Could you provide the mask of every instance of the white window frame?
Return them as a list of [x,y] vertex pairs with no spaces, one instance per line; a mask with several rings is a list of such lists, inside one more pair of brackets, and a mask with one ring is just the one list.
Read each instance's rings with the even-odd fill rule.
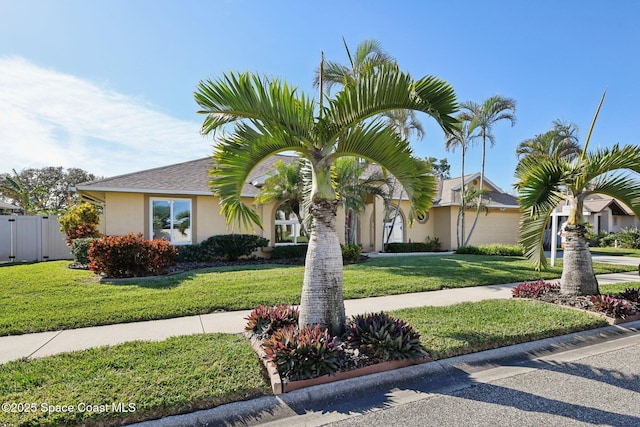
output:
[[[170,238],[169,240],[171,244],[176,246],[181,245],[188,245],[193,243],[193,204],[192,199],[188,198],[156,197],[151,197],[149,200],[149,233],[150,239],[154,239],[153,218],[153,206],[154,202],[168,202],[170,209],[169,216],[171,231],[169,234]],[[172,240],[173,236],[174,224],[172,219],[174,215],[173,208],[174,210],[174,202],[178,202],[177,201],[189,203],[189,210],[190,214],[189,218],[190,222],[190,228],[189,241],[185,241],[175,242]]]

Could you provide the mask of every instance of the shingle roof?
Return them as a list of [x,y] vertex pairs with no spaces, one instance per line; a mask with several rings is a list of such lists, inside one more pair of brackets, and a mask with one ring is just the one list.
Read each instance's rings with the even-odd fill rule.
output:
[[[212,166],[211,157],[136,172],[79,184],[75,187],[81,191],[99,191],[174,194],[205,195],[211,194],[208,183],[209,179],[208,173]],[[243,188],[242,195],[248,197],[253,197],[259,192],[259,188],[251,183],[255,181],[263,181],[265,176],[273,172],[275,162],[279,160],[287,162],[293,161],[297,157],[284,155],[275,155],[260,163],[252,172]],[[460,204],[460,178],[453,178],[439,181],[434,206],[448,206]],[[495,190],[488,193],[490,200],[489,207],[514,207],[518,206],[517,200],[514,196],[504,193],[485,177],[485,183],[491,188]],[[370,164],[362,175],[369,176],[381,172],[380,165]],[[397,185],[392,198],[397,199],[402,194],[403,199],[407,200],[407,194]],[[477,177],[480,173],[465,175],[465,182],[470,182]]]
[[633,211],[628,207],[624,204],[613,198],[608,196],[604,196],[597,194],[595,194],[590,196],[584,200],[584,209],[592,213],[598,213],[610,206],[612,209],[616,209],[616,207],[626,214],[629,215],[634,215]]
[[[460,205],[461,178],[458,177],[439,181],[434,206],[443,206]],[[498,187],[485,177],[485,185],[489,190],[485,196],[490,200],[488,206],[493,207],[508,207],[510,208],[519,207],[518,201],[515,196],[505,193]],[[464,175],[464,183],[468,184],[480,176],[479,173]]]
[[[79,184],[75,188],[81,191],[98,191],[131,192],[173,194],[211,194],[208,183],[209,179],[208,173],[212,166],[212,158],[205,158],[181,163],[160,167]],[[292,161],[295,157],[283,155],[276,155],[267,159],[256,167],[249,176],[248,180],[243,189],[243,196],[255,196],[260,189],[250,183],[267,174],[274,169],[274,163],[279,160],[287,162]]]

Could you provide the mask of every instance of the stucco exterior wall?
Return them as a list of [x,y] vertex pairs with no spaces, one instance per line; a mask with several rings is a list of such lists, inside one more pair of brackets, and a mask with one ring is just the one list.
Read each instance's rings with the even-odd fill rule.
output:
[[[501,211],[497,209],[491,209],[488,215],[481,213],[471,239],[468,245],[475,246],[496,243],[513,245],[518,243],[518,235],[520,212],[516,209]],[[475,217],[475,212],[471,211],[465,216],[466,231],[469,231]]]
[[[437,237],[441,243],[441,249],[446,250],[455,249],[456,240],[455,235],[455,217],[452,223],[451,217],[453,215],[451,207],[438,207],[430,210],[430,217],[429,221],[433,221],[434,228],[433,237]],[[452,225],[453,227],[453,233],[452,230]]]
[[144,218],[145,202],[145,198],[143,194],[135,193],[114,193],[105,193],[104,228],[104,233],[109,236],[114,235],[123,235],[129,233],[143,233],[148,239],[148,230],[145,234],[145,222]]

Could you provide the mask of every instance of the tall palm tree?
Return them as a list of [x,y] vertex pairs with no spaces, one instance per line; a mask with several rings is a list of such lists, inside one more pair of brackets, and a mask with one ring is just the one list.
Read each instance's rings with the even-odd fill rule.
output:
[[336,227],[337,196],[331,180],[332,168],[338,158],[346,156],[357,156],[379,164],[397,177],[407,192],[412,203],[410,218],[425,213],[431,205],[435,189],[435,179],[427,175],[424,165],[413,157],[409,144],[397,136],[394,129],[374,117],[385,111],[396,109],[413,109],[430,115],[447,131],[456,121],[451,115],[458,109],[455,94],[450,84],[434,76],[427,76],[415,81],[395,66],[383,65],[374,73],[365,75],[353,85],[346,85],[332,98],[321,97],[318,103],[281,80],[270,81],[251,73],[229,73],[216,80],[200,81],[194,96],[202,114],[206,114],[201,131],[206,135],[225,125],[234,123],[233,132],[222,135],[220,143],[215,146],[213,157],[216,166],[210,172],[210,186],[221,202],[221,211],[229,222],[237,222],[241,227],[262,226],[257,212],[241,202],[241,192],[249,174],[261,161],[279,152],[294,151],[308,160],[312,171],[311,213],[312,221],[300,307],[300,325],[318,324],[328,327],[335,335],[343,331],[345,319],[342,286],[342,258]]
[[471,122],[471,127],[477,129],[479,138],[482,145],[482,152],[480,178],[476,215],[470,230],[469,235],[473,233],[483,206],[486,148],[487,141],[489,141],[492,148],[495,144],[495,137],[492,132],[493,125],[502,120],[509,120],[512,127],[516,120],[515,112],[516,106],[516,100],[496,95],[485,100],[480,104],[470,101],[461,104],[462,112],[459,116],[459,120]]
[[[415,111],[409,110],[394,110],[383,113],[383,116],[389,125],[393,127],[398,135],[408,142],[412,134],[416,135],[418,139],[422,139],[425,134],[424,128],[416,116]],[[400,212],[400,207],[404,191],[401,191],[394,209],[395,211],[391,225],[383,243],[384,248],[388,242],[391,236]],[[390,200],[386,203],[384,219],[386,221],[391,216],[391,211],[394,207]],[[388,194],[389,198],[393,196],[398,181],[394,177]]]
[[547,261],[542,247],[544,231],[555,208],[562,202],[568,203],[570,210],[565,230],[567,234],[563,258],[563,270],[561,280],[561,292],[572,295],[591,295],[599,293],[598,284],[593,269],[591,255],[585,235],[587,231],[583,214],[584,199],[593,194],[602,194],[614,197],[631,208],[635,215],[640,216],[640,182],[628,174],[629,170],[640,174],[640,146],[635,145],[621,147],[617,144],[610,148],[599,149],[594,152],[587,152],[590,137],[601,106],[604,99],[603,95],[591,125],[583,150],[579,156],[573,159],[526,156],[519,162],[519,172],[515,186],[518,191],[522,212],[520,227],[520,240],[526,256],[532,260],[538,269],[546,267]]
[[[466,151],[473,138],[474,127],[472,127],[472,121],[460,120],[451,130],[445,134],[445,147],[447,151],[454,151],[459,147],[461,151],[460,205],[460,209],[458,213],[457,220],[456,234],[457,238],[457,247],[466,246],[468,243],[465,231],[465,212],[467,208],[467,203],[468,199],[465,181],[465,157]],[[468,238],[470,239],[471,233]]]
[[516,155],[519,159],[524,156],[530,156],[556,158],[565,158],[570,160],[578,156],[581,152],[581,148],[578,140],[577,131],[577,125],[570,123],[565,123],[559,120],[554,120],[552,129],[544,133],[521,142],[516,149]]

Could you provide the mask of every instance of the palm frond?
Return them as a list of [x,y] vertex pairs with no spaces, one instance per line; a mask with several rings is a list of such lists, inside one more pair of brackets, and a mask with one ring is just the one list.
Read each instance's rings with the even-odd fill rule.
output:
[[333,99],[328,107],[327,120],[333,128],[333,132],[337,133],[349,127],[354,126],[367,119],[390,110],[399,109],[414,110],[424,112],[432,116],[445,130],[450,128],[457,120],[450,115],[457,111],[456,97],[452,87],[444,81],[436,77],[428,76],[414,82],[409,74],[403,73],[394,64],[382,64],[377,73],[369,73],[365,75],[352,86],[347,86]]
[[241,193],[250,173],[260,162],[273,155],[283,151],[300,151],[300,147],[297,141],[292,139],[286,132],[276,130],[271,132],[265,128],[256,129],[245,124],[238,124],[233,134],[225,137],[215,150],[213,159],[216,166],[210,171],[210,187],[214,193],[220,197],[221,213],[225,215],[228,225],[236,220],[240,227],[250,229],[254,223],[262,228],[260,219],[256,212],[242,202]]
[[360,127],[350,129],[340,137],[336,151],[331,155],[335,157],[350,156],[358,156],[376,164],[396,177],[407,193],[409,199],[413,201],[409,217],[410,223],[415,215],[424,214],[431,206],[435,194],[436,178],[428,174],[429,171],[425,163],[414,158],[408,142],[397,135],[393,128],[380,122],[371,122]]
[[308,141],[313,137],[308,133],[313,127],[315,113],[313,100],[306,97],[303,93],[298,94],[296,89],[278,80],[271,82],[267,81],[254,74],[248,73],[242,73],[236,74],[231,72],[214,81],[208,80],[200,82],[194,95],[196,101],[201,108],[198,113],[207,115],[202,125],[201,134],[206,135],[226,124],[244,120],[249,120],[252,124],[262,123],[272,128],[280,128],[299,138],[301,142]]
[[565,197],[562,191],[562,186],[565,185],[567,173],[572,171],[566,162],[545,159],[535,162],[530,160],[520,164],[517,173],[518,180],[515,185],[519,195],[519,202],[523,209],[530,212],[531,216],[538,216],[547,211],[554,209]]
[[529,259],[538,271],[543,268],[547,268],[547,261],[543,246],[544,232],[546,228],[553,209],[543,213],[541,212],[537,215],[532,215],[527,211],[522,211],[519,227],[519,239],[520,243],[523,247],[524,256]]

